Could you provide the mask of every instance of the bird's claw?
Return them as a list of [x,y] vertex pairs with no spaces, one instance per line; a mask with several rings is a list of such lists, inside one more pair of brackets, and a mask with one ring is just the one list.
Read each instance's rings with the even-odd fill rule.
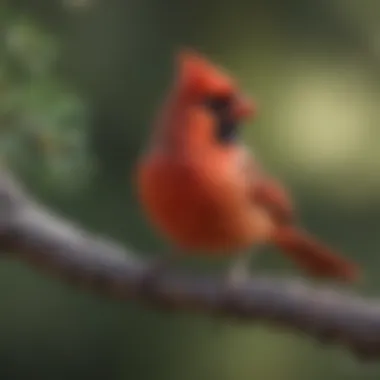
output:
[[220,296],[219,310],[221,314],[226,309],[233,307],[235,301],[239,294],[240,289],[249,281],[250,275],[247,267],[239,265],[235,265],[228,272],[223,280],[222,286],[222,290]]
[[142,276],[139,286],[138,293],[139,293],[150,299],[155,299],[157,296],[156,290],[156,286],[159,280],[162,276],[166,269],[168,264],[167,261],[161,258],[159,259],[153,260],[152,264],[147,268]]

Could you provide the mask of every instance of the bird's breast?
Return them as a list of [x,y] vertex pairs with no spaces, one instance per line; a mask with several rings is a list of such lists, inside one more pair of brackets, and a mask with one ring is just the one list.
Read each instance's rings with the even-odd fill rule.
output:
[[232,170],[227,161],[225,163],[222,157],[204,156],[199,156],[195,159],[174,159],[160,154],[144,157],[139,164],[138,173],[138,183],[139,197],[144,210],[150,220],[161,233],[180,249],[196,251],[203,250],[220,254],[245,249],[258,240],[263,239],[269,223],[267,216],[249,202],[247,189],[248,183],[247,178],[237,170]]

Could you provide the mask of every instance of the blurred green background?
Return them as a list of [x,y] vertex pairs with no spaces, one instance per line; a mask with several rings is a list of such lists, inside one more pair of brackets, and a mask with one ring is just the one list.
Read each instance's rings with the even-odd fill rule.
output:
[[[235,74],[244,90],[258,100],[261,116],[244,130],[246,140],[269,169],[285,181],[294,194],[300,216],[309,229],[359,262],[365,270],[365,281],[357,287],[364,294],[379,294],[380,208],[380,110],[380,2],[373,0],[237,0],[230,2],[211,0],[176,1],[170,0],[1,0],[0,5],[0,149],[3,159],[22,179],[31,191],[48,205],[92,231],[117,239],[140,252],[162,253],[168,246],[151,229],[139,209],[131,182],[133,166],[147,136],[154,111],[169,83],[173,69],[173,55],[180,46],[194,47]],[[380,365],[359,364],[343,349],[322,347],[305,337],[273,330],[261,325],[239,325],[228,321],[217,323],[209,317],[156,312],[136,304],[120,304],[82,292],[29,268],[22,263],[3,261],[0,267],[0,380],[32,379],[195,380],[379,379]],[[273,249],[254,260],[256,269],[275,274],[301,275]],[[224,270],[227,263],[215,263],[199,260],[194,264],[211,271]]]

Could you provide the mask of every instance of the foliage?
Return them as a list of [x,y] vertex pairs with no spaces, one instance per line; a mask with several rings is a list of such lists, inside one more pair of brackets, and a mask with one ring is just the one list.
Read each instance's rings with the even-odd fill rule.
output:
[[70,90],[57,75],[56,64],[59,54],[59,43],[54,37],[27,18],[14,15],[4,11],[0,16],[3,29],[0,39],[0,153],[8,165],[44,185],[53,186],[64,191],[77,189],[84,184],[91,172],[91,160],[87,147],[87,108],[83,101]]

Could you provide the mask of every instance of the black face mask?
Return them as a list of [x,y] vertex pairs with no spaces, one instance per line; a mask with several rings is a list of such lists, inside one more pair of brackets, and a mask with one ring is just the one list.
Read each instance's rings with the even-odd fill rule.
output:
[[232,96],[214,96],[206,99],[204,103],[207,108],[212,111],[216,119],[215,131],[215,135],[217,139],[220,143],[227,144],[232,143],[236,141],[238,137],[238,123],[234,118],[231,111],[233,102],[234,100]]

